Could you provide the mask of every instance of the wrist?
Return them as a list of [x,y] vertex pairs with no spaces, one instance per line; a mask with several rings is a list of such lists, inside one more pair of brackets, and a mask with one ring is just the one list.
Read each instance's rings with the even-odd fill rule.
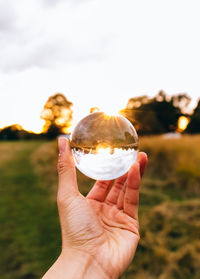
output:
[[95,278],[96,279],[109,279],[109,277],[105,272],[98,262],[95,260],[93,256],[89,254],[89,253],[74,249],[70,249],[68,250],[62,251],[61,255],[60,256],[60,260],[67,265],[70,272],[71,277],[69,276],[70,279],[88,279],[92,278],[91,279]]
[[112,277],[104,271],[100,264],[97,262],[93,256],[86,252],[81,251],[73,249],[70,249],[63,251],[57,260],[54,264],[44,276],[43,279],[67,279],[65,278],[72,279],[107,279],[117,279],[117,277]]

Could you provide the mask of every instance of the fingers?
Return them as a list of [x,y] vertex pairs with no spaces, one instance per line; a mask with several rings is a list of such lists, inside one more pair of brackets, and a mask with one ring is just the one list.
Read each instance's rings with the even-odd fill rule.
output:
[[137,160],[139,162],[140,166],[140,176],[143,177],[146,167],[148,159],[147,156],[147,154],[143,152],[139,152]]
[[[126,188],[126,182],[128,175],[128,173],[126,173],[126,174],[119,178],[115,180],[111,190],[106,199],[106,202],[109,204],[116,204],[118,209],[120,209],[120,210],[124,208],[124,196]],[[147,156],[144,152],[140,152],[138,155],[137,161],[139,162],[140,168],[140,175],[141,177],[144,173],[147,161]]]
[[76,178],[76,172],[73,157],[71,151],[69,142],[66,138],[62,137],[60,137],[58,141],[59,150],[58,169],[58,200],[66,200],[66,198],[75,195],[77,195],[78,191],[78,188]]
[[[123,196],[124,197],[123,204],[123,209],[124,213],[137,220],[138,218],[138,214],[139,194],[139,187],[142,175],[143,175],[146,167],[147,161],[147,156],[144,152],[139,153],[139,154],[137,162],[132,166],[128,174],[128,178],[127,179],[125,188],[121,195],[122,195],[121,200]],[[118,202],[120,207],[120,205],[121,199]]]
[[126,188],[126,183],[124,183],[123,187],[120,192],[119,195],[117,202],[117,207],[119,210],[123,210],[124,204],[124,196]]
[[119,197],[121,191],[123,187],[128,176],[128,172],[126,173],[122,176],[116,179],[107,197],[106,198],[105,202],[112,205],[117,204],[117,201]]
[[90,191],[87,196],[87,198],[95,200],[100,202],[104,201],[104,200],[106,197],[107,193],[108,193],[112,183],[112,180],[103,181],[100,180],[96,181],[96,182],[93,187]]
[[[137,162],[139,163],[140,177],[142,177],[144,173],[146,167],[147,161],[147,156],[144,152],[140,152],[138,155]],[[121,189],[121,190],[118,197],[117,202],[116,204],[118,209],[123,210],[124,208],[124,198],[126,190],[126,185],[128,181],[126,180],[122,188]],[[130,168],[129,172],[132,172],[132,166],[131,169]],[[128,175],[127,176],[128,178]],[[129,180],[130,182],[130,179]]]
[[139,193],[139,186],[141,178],[140,173],[140,166],[138,162],[136,162],[131,168],[128,175],[125,191],[124,196],[123,210],[126,214],[135,219],[137,219],[138,213]]

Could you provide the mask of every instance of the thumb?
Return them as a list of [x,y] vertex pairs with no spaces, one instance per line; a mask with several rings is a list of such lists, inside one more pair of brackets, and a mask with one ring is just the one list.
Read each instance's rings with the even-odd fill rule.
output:
[[78,194],[78,188],[76,178],[76,172],[73,158],[71,150],[69,141],[65,138],[61,136],[58,140],[59,153],[58,166],[58,200],[64,201],[68,197],[70,197]]

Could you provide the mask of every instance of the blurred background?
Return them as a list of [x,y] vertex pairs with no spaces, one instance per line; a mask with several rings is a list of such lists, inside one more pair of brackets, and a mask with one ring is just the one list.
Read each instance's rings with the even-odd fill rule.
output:
[[[18,0],[0,0],[0,278],[5,279],[39,279],[59,255],[61,248],[60,230],[56,202],[57,180],[57,137],[62,134],[69,135],[75,125],[84,116],[100,110],[110,114],[119,113],[128,118],[135,127],[139,135],[140,149],[148,153],[149,163],[141,186],[140,199],[140,222],[141,240],[133,262],[121,279],[136,279],[199,279],[200,269],[200,87],[199,79],[200,43],[198,36],[200,23],[199,12],[200,5],[198,1],[172,0],[165,1],[101,0]],[[78,180],[81,192],[85,196],[95,182],[77,171]]]

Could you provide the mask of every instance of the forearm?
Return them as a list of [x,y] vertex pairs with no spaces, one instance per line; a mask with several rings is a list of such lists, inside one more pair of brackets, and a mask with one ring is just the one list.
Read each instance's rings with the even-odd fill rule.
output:
[[79,252],[76,254],[68,252],[66,255],[66,253],[62,253],[55,263],[52,266],[43,277],[42,279],[91,279],[110,279],[111,277],[107,274],[104,271],[99,264],[95,261],[93,257],[88,254]]

